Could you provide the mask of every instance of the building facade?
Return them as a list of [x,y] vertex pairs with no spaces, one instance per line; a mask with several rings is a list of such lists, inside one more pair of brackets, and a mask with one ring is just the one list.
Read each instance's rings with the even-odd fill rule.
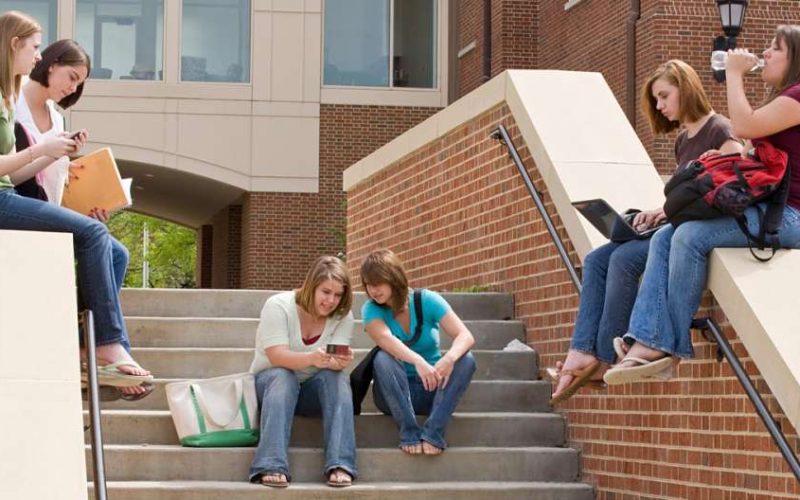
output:
[[[45,42],[68,37],[77,39],[92,56],[93,68],[81,102],[67,113],[69,128],[88,128],[91,148],[111,146],[125,175],[134,177],[135,210],[190,226],[198,231],[198,284],[208,288],[285,288],[298,286],[310,261],[320,254],[343,253],[346,209],[340,174],[350,165],[506,69],[558,69],[602,72],[661,173],[673,170],[672,137],[652,137],[638,107],[638,88],[647,75],[666,58],[682,58],[700,70],[717,110],[724,113],[724,87],[715,84],[707,67],[712,40],[720,31],[715,0],[123,0],[0,0],[0,9],[26,10],[43,24]],[[765,48],[776,24],[798,22],[800,8],[791,0],[752,0],[739,46]],[[751,92],[764,92],[757,78],[752,78]]]

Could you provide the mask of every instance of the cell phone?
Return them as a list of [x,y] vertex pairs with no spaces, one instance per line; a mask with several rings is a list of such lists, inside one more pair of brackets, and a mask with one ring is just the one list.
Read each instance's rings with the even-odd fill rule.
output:
[[73,140],[77,138],[81,133],[83,131],[79,130],[68,135],[68,138]]
[[325,351],[329,354],[342,355],[346,355],[350,352],[350,348],[348,345],[328,344]]

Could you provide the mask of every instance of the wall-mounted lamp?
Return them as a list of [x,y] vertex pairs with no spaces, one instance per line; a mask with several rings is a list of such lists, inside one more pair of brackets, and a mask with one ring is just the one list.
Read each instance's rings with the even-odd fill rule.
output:
[[[720,20],[725,36],[721,35],[714,40],[713,51],[726,51],[736,47],[736,38],[741,31],[745,18],[745,14],[748,4],[748,0],[716,0],[718,9],[720,14]],[[714,70],[714,77],[719,82],[725,81],[725,72],[723,68],[722,70]]]

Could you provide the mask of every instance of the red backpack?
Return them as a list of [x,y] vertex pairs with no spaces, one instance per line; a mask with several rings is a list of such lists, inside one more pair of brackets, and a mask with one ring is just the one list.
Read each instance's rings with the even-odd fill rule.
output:
[[[765,140],[754,140],[755,156],[743,157],[737,153],[726,155],[711,155],[701,160],[694,160],[679,170],[665,186],[666,199],[664,209],[667,219],[676,227],[686,221],[708,219],[729,216],[733,216],[748,238],[751,249],[754,242],[760,249],[772,248],[772,256],[779,245],[778,234],[788,193],[788,155]],[[757,235],[750,234],[744,215],[745,208],[767,200],[767,211],[760,210],[760,227]],[[770,260],[760,257],[753,253],[758,260]]]

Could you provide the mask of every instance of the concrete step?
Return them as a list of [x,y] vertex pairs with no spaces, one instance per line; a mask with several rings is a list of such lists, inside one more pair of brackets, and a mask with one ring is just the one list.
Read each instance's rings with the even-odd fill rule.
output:
[[[549,400],[551,393],[551,385],[548,381],[525,380],[473,380],[464,395],[458,407],[458,411],[465,412],[507,411],[512,412],[545,412],[550,411]],[[164,384],[184,379],[156,379],[154,392],[144,399],[134,402],[118,401],[103,403],[103,409],[136,410],[168,410],[164,388]],[[364,412],[377,412],[372,395],[372,391],[369,391],[362,406]]]
[[[567,448],[514,447],[452,447],[438,457],[410,456],[395,448],[358,449],[359,479],[364,482],[436,482],[444,479],[455,482],[468,481],[539,481],[562,482],[575,481],[579,473],[578,451]],[[106,475],[107,481],[246,481],[255,448],[234,448],[196,449],[165,445],[106,445],[105,450]],[[294,481],[318,483],[321,479],[324,459],[323,449],[289,448],[290,470]],[[91,451],[87,444],[86,449],[87,464],[91,464]],[[86,467],[90,474],[92,469],[90,465]]]
[[[448,427],[446,438],[450,446],[468,446],[472,447],[493,446],[516,447],[545,446],[564,446],[565,424],[562,416],[551,413],[507,413],[455,413]],[[109,410],[102,413],[104,442],[110,444],[158,444],[175,445],[180,444],[169,411],[141,411]],[[359,448],[390,448],[398,445],[399,437],[395,423],[391,418],[380,413],[370,413],[355,416],[356,441]],[[290,447],[321,447],[323,442],[322,419],[296,416],[294,422]],[[83,417],[88,423],[88,411]],[[420,421],[424,421],[426,417],[421,417]]]
[[[123,289],[121,295],[123,311],[126,316],[189,317],[222,317],[259,318],[264,301],[277,291],[246,290]],[[513,298],[510,294],[498,293],[443,293],[445,298],[459,316],[465,320],[480,319],[508,319],[514,316]],[[353,311],[356,318],[360,318],[360,309],[366,298],[364,293],[355,293]]]
[[[248,371],[253,358],[253,348],[134,348],[132,352],[135,359],[156,376],[162,378],[206,378]],[[536,352],[512,352],[472,350],[477,364],[477,369],[473,378],[499,380],[505,379],[530,380],[538,378]],[[368,349],[355,349],[355,359],[350,368],[354,367],[367,353]]]
[[[133,346],[141,347],[253,347],[258,322],[257,318],[192,318],[170,317],[132,317],[128,316],[126,322]],[[523,322],[515,321],[487,320],[473,320],[464,322],[476,338],[476,349],[501,349],[514,339],[525,341],[525,330]],[[353,348],[370,348],[374,343],[364,332],[361,320],[357,320],[353,340]],[[443,348],[448,348],[451,344],[451,337],[442,333],[440,337]]]
[[[379,500],[482,500],[489,498],[496,500],[593,500],[594,494],[591,486],[579,483],[527,482],[502,482],[498,481],[418,483],[412,482],[365,482],[358,479],[352,487],[341,489],[327,487],[319,479],[313,483],[293,482],[290,487],[277,493],[262,486],[241,481],[237,482],[217,481],[122,482],[115,481],[107,483],[109,500],[261,500],[272,497],[269,492],[285,500],[332,499]],[[94,498],[93,489],[90,484],[90,498]]]

